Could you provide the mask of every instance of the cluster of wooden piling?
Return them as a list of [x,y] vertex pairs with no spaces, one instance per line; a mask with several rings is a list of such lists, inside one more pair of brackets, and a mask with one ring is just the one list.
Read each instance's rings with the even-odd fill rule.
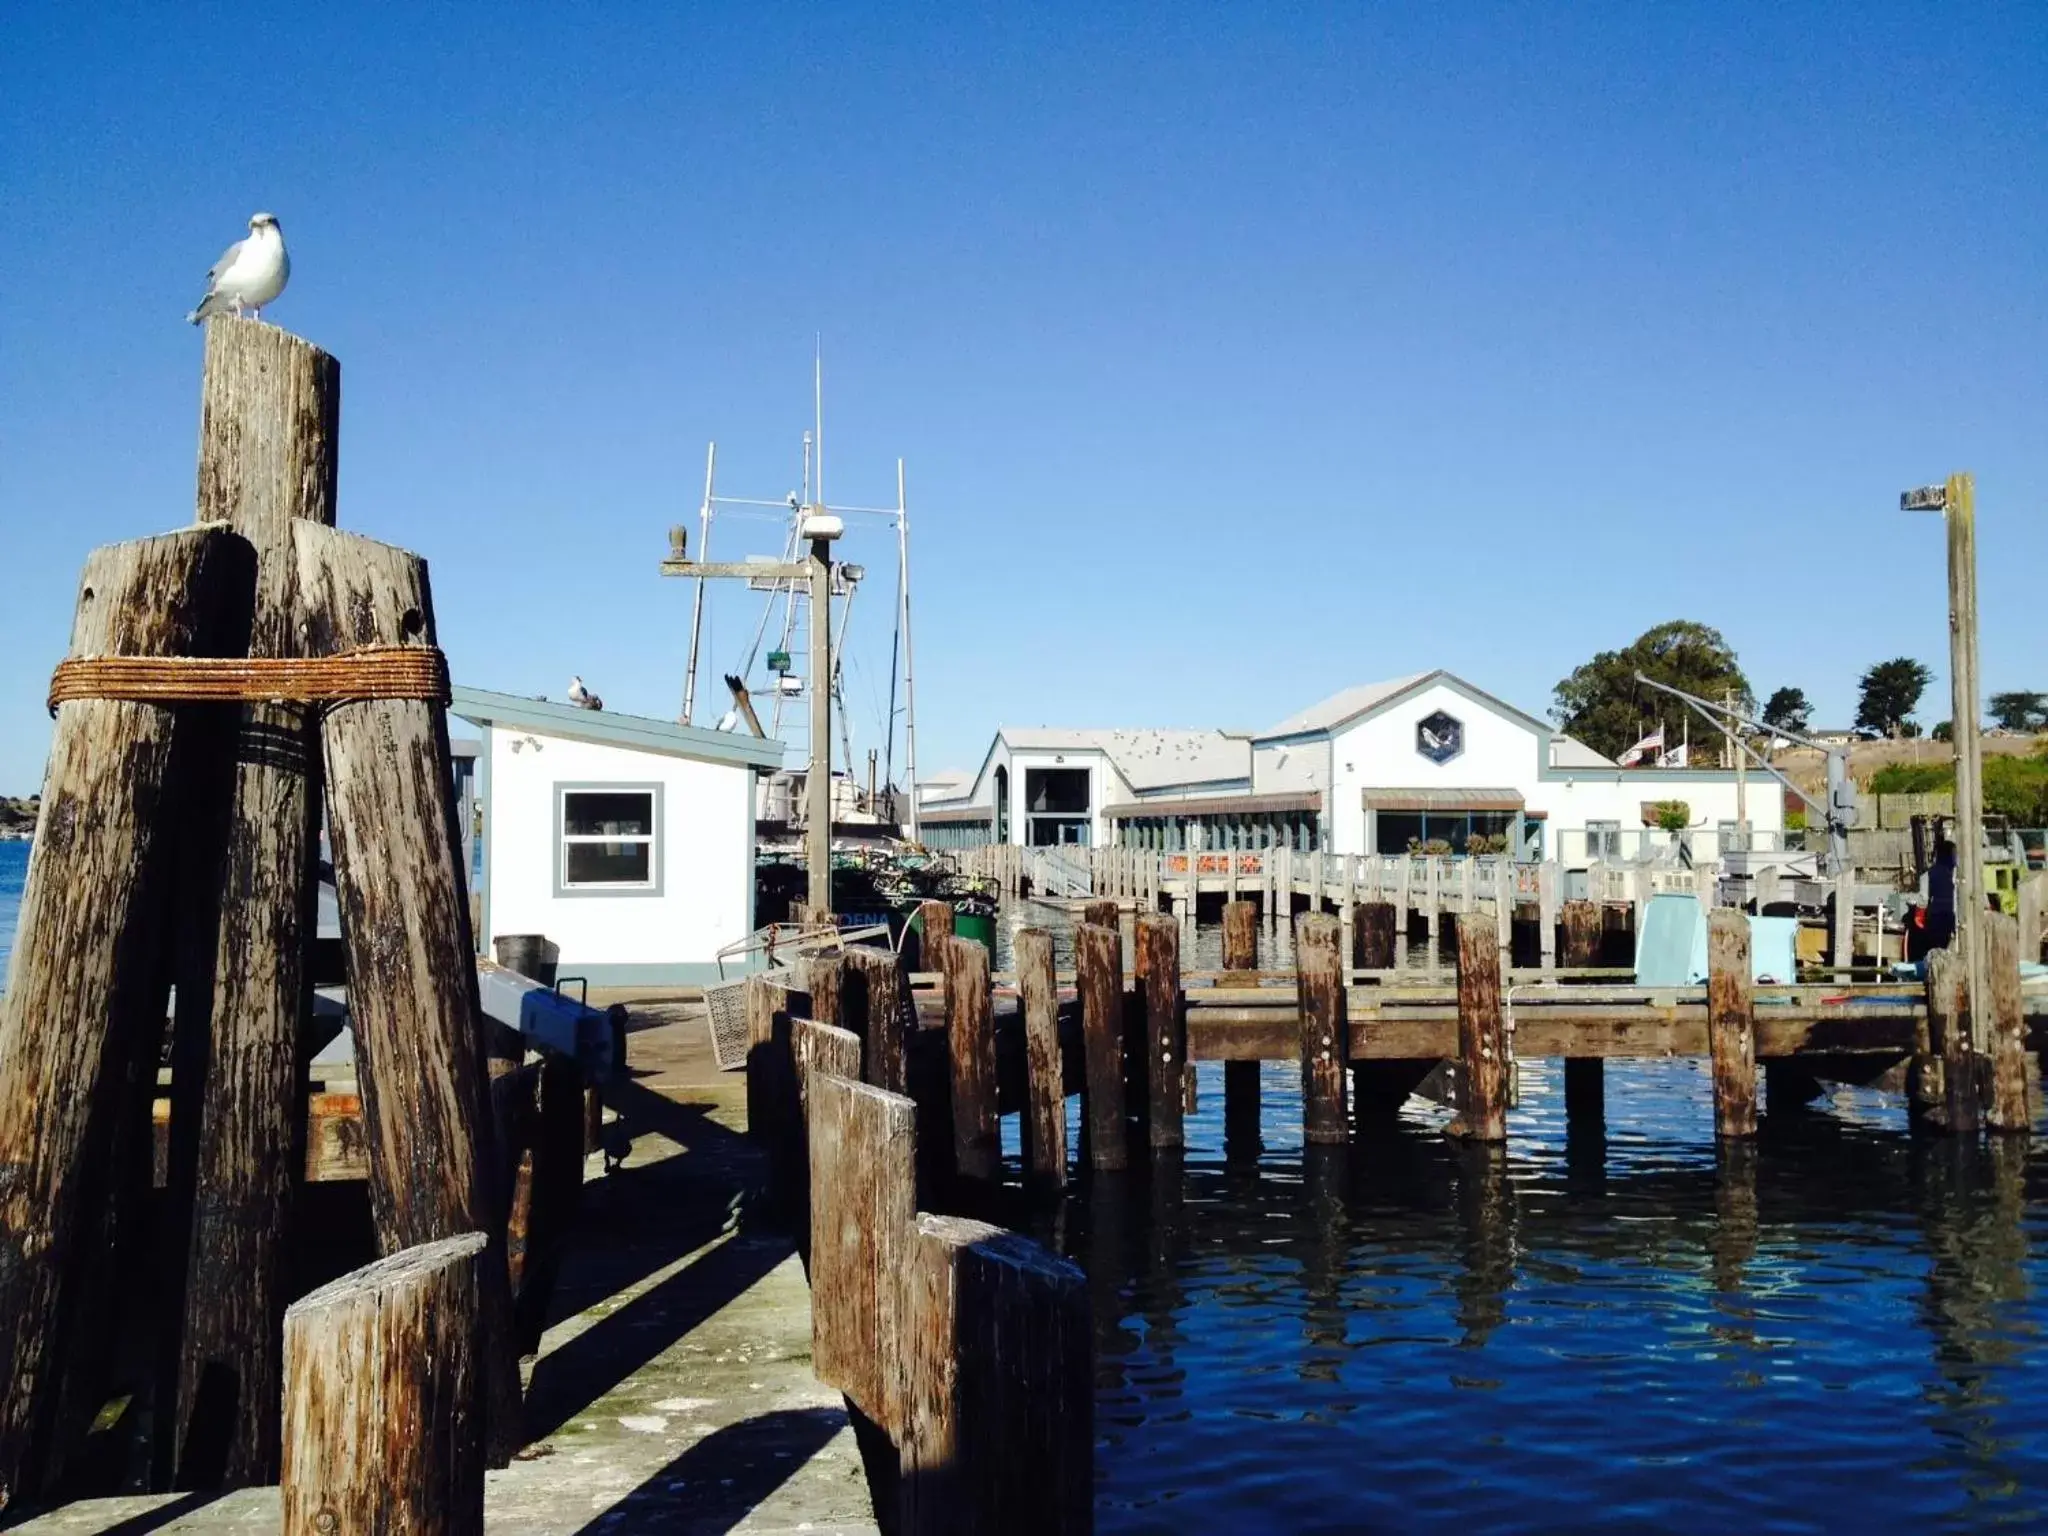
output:
[[[775,1190],[806,1246],[812,1292],[814,1368],[894,1450],[896,1528],[905,1532],[1084,1532],[1092,1528],[1092,1363],[1089,1306],[1081,1272],[1027,1238],[981,1221],[1001,1174],[994,1025],[987,950],[946,932],[948,908],[926,906],[925,954],[945,975],[946,1052],[943,1061],[919,1044],[907,975],[893,954],[859,948],[809,961],[805,993],[787,992],[765,975],[750,984],[749,1127],[768,1147]],[[1026,987],[1023,1031],[1032,1074],[1058,1069],[1049,944],[1027,944],[1047,985]],[[1033,1168],[1065,1167],[1064,1117],[1028,1116]]]
[[[483,1034],[427,570],[417,555],[334,530],[340,372],[333,358],[273,327],[222,318],[207,327],[197,527],[97,550],[85,564],[67,669],[60,670],[52,750],[0,1034],[0,1510],[66,1486],[104,1404],[148,1402],[153,1484],[206,1489],[285,1478],[287,1531],[481,1527],[482,1465],[507,1460],[517,1441],[520,1396],[506,1240],[509,1162],[493,1123],[494,1080],[517,1070],[519,1052],[488,1048]],[[311,1018],[318,831],[324,798],[358,1066],[370,1203],[384,1262],[286,1311],[287,1263],[306,1120],[302,1031]],[[124,668],[123,658],[337,659],[335,666],[261,671],[262,677],[340,675],[340,693],[254,693],[232,679],[259,666]],[[153,1211],[152,1115],[174,982],[167,1186]],[[436,688],[350,681],[351,662],[369,652],[389,676],[439,676]],[[154,1366],[137,1382],[113,1349],[139,1332]]]

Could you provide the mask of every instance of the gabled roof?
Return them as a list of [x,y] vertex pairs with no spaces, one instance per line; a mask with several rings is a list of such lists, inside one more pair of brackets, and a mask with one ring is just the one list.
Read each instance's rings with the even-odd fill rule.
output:
[[780,741],[680,725],[670,722],[477,689],[453,687],[449,712],[473,723],[632,749],[662,755],[772,769],[782,766],[784,747]]
[[1618,767],[1614,761],[1574,738],[1560,734],[1552,737],[1551,764],[1553,768],[1585,768]]
[[1356,686],[1333,695],[1259,734],[1258,740],[1328,733],[1379,711],[1432,684],[1442,683],[1468,698],[1539,733],[1547,733],[1551,727],[1442,668],[1393,680]]
[[1014,751],[1099,751],[1106,755],[1132,789],[1140,793],[1165,787],[1249,780],[1251,771],[1248,740],[1213,729],[1067,729],[1003,727],[998,733]]

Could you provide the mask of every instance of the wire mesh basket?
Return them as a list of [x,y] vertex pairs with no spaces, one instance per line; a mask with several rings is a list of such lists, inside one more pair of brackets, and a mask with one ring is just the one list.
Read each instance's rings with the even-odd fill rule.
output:
[[746,1065],[748,1046],[747,995],[747,977],[706,986],[704,990],[715,1063],[721,1071],[738,1070]]

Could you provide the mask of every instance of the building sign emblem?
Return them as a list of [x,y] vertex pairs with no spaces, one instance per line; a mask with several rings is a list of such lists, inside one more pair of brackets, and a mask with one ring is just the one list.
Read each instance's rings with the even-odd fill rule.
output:
[[1461,721],[1441,711],[1437,711],[1419,721],[1416,730],[1416,749],[1420,755],[1440,765],[1459,755],[1463,747],[1463,726]]

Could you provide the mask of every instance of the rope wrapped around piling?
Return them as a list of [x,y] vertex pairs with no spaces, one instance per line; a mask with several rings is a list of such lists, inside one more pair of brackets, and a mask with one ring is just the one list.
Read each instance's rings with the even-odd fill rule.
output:
[[53,671],[47,702],[52,715],[63,702],[98,699],[170,704],[217,702],[329,704],[376,699],[423,700],[446,706],[452,699],[446,660],[439,648],[412,646],[372,646],[331,656],[306,658],[90,657],[64,660]]

